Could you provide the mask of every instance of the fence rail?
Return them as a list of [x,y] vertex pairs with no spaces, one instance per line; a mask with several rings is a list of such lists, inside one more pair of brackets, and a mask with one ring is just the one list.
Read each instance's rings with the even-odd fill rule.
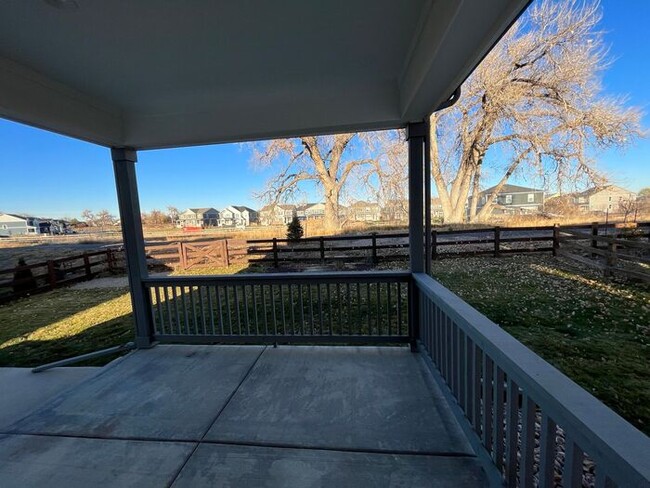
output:
[[632,231],[628,230],[624,233],[617,230],[613,235],[600,235],[597,226],[593,225],[591,234],[572,229],[562,229],[558,244],[558,254],[580,263],[603,271],[605,277],[620,275],[644,281],[650,282],[650,234],[638,229]]
[[401,343],[409,340],[409,306],[410,274],[402,272],[367,273],[325,273],[256,274],[223,276],[195,276],[164,278],[146,278],[143,283],[149,291],[155,339],[164,342],[272,342],[287,342]]
[[117,266],[117,257],[115,251],[109,249],[59,258],[0,270],[0,303],[4,303],[23,296],[45,292],[60,287],[91,279],[101,272],[106,271],[114,271]]
[[423,274],[414,274],[414,287],[418,304],[420,345],[472,428],[476,439],[483,447],[507,486],[557,486],[559,479],[564,487],[583,487],[583,463],[590,459],[595,465],[595,486],[650,486],[650,466],[647,456],[650,451],[650,439],[488,319],[430,277]]

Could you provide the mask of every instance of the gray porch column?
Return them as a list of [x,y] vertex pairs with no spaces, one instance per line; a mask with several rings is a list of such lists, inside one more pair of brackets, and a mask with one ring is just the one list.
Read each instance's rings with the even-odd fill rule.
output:
[[135,168],[137,154],[135,150],[126,148],[112,148],[111,152],[113,163],[123,239],[126,256],[127,268],[136,333],[136,347],[143,348],[151,347],[153,338],[151,306],[147,291],[143,285],[142,278],[148,277],[145,252]]
[[408,123],[406,130],[408,144],[409,210],[409,238],[410,268],[412,273],[420,273],[425,271],[424,250],[424,171],[426,122]]
[[[426,126],[424,122],[408,124],[406,130],[408,144],[409,210],[409,241],[410,267],[411,273],[421,273],[425,271],[424,252],[423,212],[424,194],[424,161],[426,130]],[[417,352],[417,341],[419,337],[419,325],[420,313],[418,295],[414,279],[412,280],[409,289],[409,332],[411,352]]]

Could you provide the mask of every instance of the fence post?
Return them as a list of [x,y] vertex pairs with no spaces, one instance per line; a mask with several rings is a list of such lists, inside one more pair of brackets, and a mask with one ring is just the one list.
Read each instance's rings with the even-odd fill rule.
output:
[[[592,236],[593,236],[597,237],[599,232],[599,226],[598,222],[592,222]],[[592,248],[596,248],[598,247],[598,243],[597,239],[592,239],[591,242],[591,246]],[[593,253],[591,255],[592,259],[593,258],[597,256],[597,254]]]
[[229,251],[228,243],[228,239],[224,239],[222,242],[223,253],[223,261],[225,266],[228,267],[230,266]]
[[278,257],[278,253],[277,238],[274,237],[273,240],[273,257],[274,267],[276,267],[276,269],[279,265]]
[[325,264],[325,255],[324,238],[321,236],[319,240],[320,242],[320,254],[321,264]]
[[431,241],[432,251],[431,249],[432,254],[432,258],[433,260],[437,260],[438,255],[437,248],[437,230],[433,230],[432,232]]
[[607,244],[608,250],[605,273],[605,277],[613,277],[614,273],[614,269],[617,263],[617,244],[615,243],[611,242]]
[[552,255],[557,257],[560,244],[559,238],[560,236],[560,228],[559,224],[555,223],[553,227]]
[[113,250],[111,249],[107,249],[106,254],[107,267],[108,271],[112,274],[115,272],[114,259]]
[[179,253],[181,268],[186,270],[187,266],[187,261],[186,250],[183,242],[179,240]]
[[374,265],[378,264],[378,260],[376,242],[377,234],[378,233],[374,232],[371,234],[372,246],[372,262]]
[[494,257],[499,257],[500,253],[500,227],[496,226],[495,225],[494,232]]
[[56,272],[54,267],[54,263],[51,259],[47,261],[48,275],[48,285],[49,283],[51,289],[54,289],[56,284]]
[[83,259],[84,263],[85,271],[86,276],[89,277],[91,274],[91,270],[90,261],[88,256],[86,252],[84,252],[83,255]]

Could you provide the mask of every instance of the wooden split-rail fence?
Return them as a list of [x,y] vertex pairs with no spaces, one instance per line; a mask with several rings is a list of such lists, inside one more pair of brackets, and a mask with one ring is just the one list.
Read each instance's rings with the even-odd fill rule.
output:
[[97,274],[107,271],[111,272],[117,270],[120,266],[121,257],[119,253],[111,249],[90,252],[53,259],[0,270],[0,304],[20,297],[49,291],[54,289],[94,278]]

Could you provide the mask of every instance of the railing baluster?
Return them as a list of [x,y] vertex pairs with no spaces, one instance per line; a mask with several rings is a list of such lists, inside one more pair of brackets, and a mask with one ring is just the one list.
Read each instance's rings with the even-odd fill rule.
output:
[[269,314],[268,310],[266,306],[266,287],[263,285],[260,287],[262,291],[262,309],[264,313],[264,335],[269,335]]
[[338,335],[342,335],[343,333],[342,307],[341,289],[340,284],[338,281],[336,284],[337,293],[338,307],[338,320],[337,325],[339,330]]
[[238,335],[243,335],[242,330],[242,323],[240,303],[237,284],[233,288],[235,306],[236,312],[238,331]]
[[301,319],[300,334],[304,336],[305,332],[304,330],[305,322],[304,300],[303,294],[304,292],[304,287],[301,283],[299,286],[298,284],[299,290],[299,295],[300,313]]
[[539,480],[539,484],[540,488],[553,488],[555,484],[554,474],[556,451],[556,423],[550,418],[546,412],[542,411],[540,438],[540,455]]
[[203,296],[203,291],[205,287],[201,286],[200,285],[197,289],[199,296],[199,305],[201,312],[202,333],[207,335],[207,325],[205,309],[205,302]]
[[503,469],[504,445],[504,399],[505,389],[504,385],[505,379],[504,371],[498,365],[494,364],[494,383],[493,406],[493,426],[492,430],[494,438],[494,445],[493,460],[501,473]]
[[380,282],[375,284],[376,292],[376,313],[377,335],[381,336],[383,333],[382,329],[383,329],[381,320],[382,316],[381,309],[382,309],[381,304],[381,286]]
[[402,299],[402,295],[401,284],[399,281],[397,284],[397,334],[402,336],[402,305],[401,307]]
[[[250,335],[250,326],[249,313],[248,298],[247,289],[246,285],[242,285],[242,302],[243,307],[244,323],[246,331],[246,335]],[[243,335],[243,332],[240,333]]]
[[348,331],[348,335],[352,335],[352,316],[351,312],[352,304],[351,305],[352,299],[350,282],[346,282],[347,314],[347,318],[346,322]]
[[582,485],[584,453],[580,447],[576,444],[568,433],[565,433],[565,443],[564,447],[565,451],[565,459],[562,479],[564,488],[580,488]]
[[221,287],[217,286],[216,285],[215,289],[217,301],[217,306],[219,310],[220,328],[220,332],[223,336],[225,333],[225,326],[223,308],[222,300],[221,295],[222,295],[221,291]]
[[473,402],[474,410],[472,414],[472,423],[478,435],[482,438],[481,425],[481,389],[482,373],[481,369],[482,361],[482,352],[479,346],[475,342],[473,351],[474,357],[474,362],[473,393],[474,400]]
[[[392,336],[392,329],[391,316],[392,304],[391,289],[392,285],[391,283],[387,283],[387,334],[388,336]],[[424,302],[419,302],[422,303]]]
[[483,355],[483,383],[482,394],[483,398],[482,421],[482,436],[483,444],[489,453],[492,453],[492,419],[493,387],[492,383],[493,375],[492,368],[493,364],[492,360],[485,352]]
[[314,333],[314,321],[315,323],[314,314],[314,310],[313,303],[314,305],[313,295],[313,291],[311,283],[308,285],[309,293],[309,300],[310,314],[311,334],[313,337]]
[[183,309],[184,324],[185,334],[189,334],[189,318],[187,306],[187,298],[186,287],[181,287],[181,295],[182,299]]
[[524,392],[523,396],[521,422],[521,444],[520,479],[520,487],[526,487],[533,486],[533,468],[534,458],[535,436],[535,417],[536,405],[529,395]]
[[192,321],[194,328],[194,334],[197,335],[199,328],[198,321],[198,317],[196,309],[194,286],[190,286],[188,289],[190,300],[191,311]]
[[458,331],[459,336],[458,341],[458,365],[459,375],[458,396],[459,404],[463,411],[465,411],[466,403],[466,376],[467,372],[466,367],[466,335],[459,326]]
[[362,322],[361,299],[361,285],[360,283],[356,283],[357,299],[357,329],[356,334],[361,336]]
[[466,402],[465,409],[465,414],[472,424],[472,414],[474,411],[474,399],[473,390],[475,369],[474,368],[474,344],[471,338],[467,337],[466,343],[465,358],[466,366],[465,368],[467,375],[465,387],[466,392],[465,393]]
[[321,283],[318,283],[317,286],[318,299],[319,309],[319,318],[320,326],[319,335],[322,335],[324,330],[324,322],[323,311],[322,300]]
[[171,311],[171,306],[169,292],[169,288],[166,286],[163,287],[163,292],[165,300],[167,312],[168,322],[168,332],[169,334],[173,334],[173,323]]
[[282,332],[285,336],[287,333],[287,320],[286,313],[284,309],[284,286],[281,282],[280,285],[280,310],[281,312],[280,317],[282,317]]
[[291,334],[295,334],[296,329],[295,318],[294,296],[293,295],[293,285],[289,283],[288,287],[289,295],[290,306],[291,318]]
[[227,286],[224,286],[224,290],[225,294],[227,311],[228,322],[228,326],[229,334],[232,335],[233,333],[232,315],[230,297],[229,288],[231,287]]
[[210,317],[210,326],[212,335],[215,335],[215,329],[214,310],[214,306],[212,294],[212,287],[207,285],[206,289],[208,301],[208,305]]
[[153,290],[155,294],[157,313],[158,311],[159,326],[157,329],[160,334],[164,334],[164,324],[161,299],[159,287],[154,287]]
[[367,319],[368,335],[372,336],[371,317],[371,284],[367,282],[366,287],[366,301]]
[[275,285],[270,285],[270,297],[272,314],[273,330],[273,336],[277,336],[278,329],[277,327],[276,304],[274,286]]
[[506,486],[516,486],[518,469],[517,465],[518,451],[518,436],[519,414],[519,389],[514,380],[508,378],[507,398],[506,437],[507,441],[506,446]]
[[450,345],[449,343],[450,351],[450,380],[452,393],[453,393],[455,398],[458,399],[458,365],[457,360],[458,362],[457,350],[458,346],[457,329],[456,325],[451,318],[448,318],[450,333]]
[[259,328],[258,311],[257,292],[258,288],[254,285],[251,285],[251,289],[253,300],[253,308],[254,318],[255,334],[259,336]]
[[326,287],[327,291],[328,313],[329,335],[331,336],[333,333],[332,307],[331,290],[331,284],[327,282]]

